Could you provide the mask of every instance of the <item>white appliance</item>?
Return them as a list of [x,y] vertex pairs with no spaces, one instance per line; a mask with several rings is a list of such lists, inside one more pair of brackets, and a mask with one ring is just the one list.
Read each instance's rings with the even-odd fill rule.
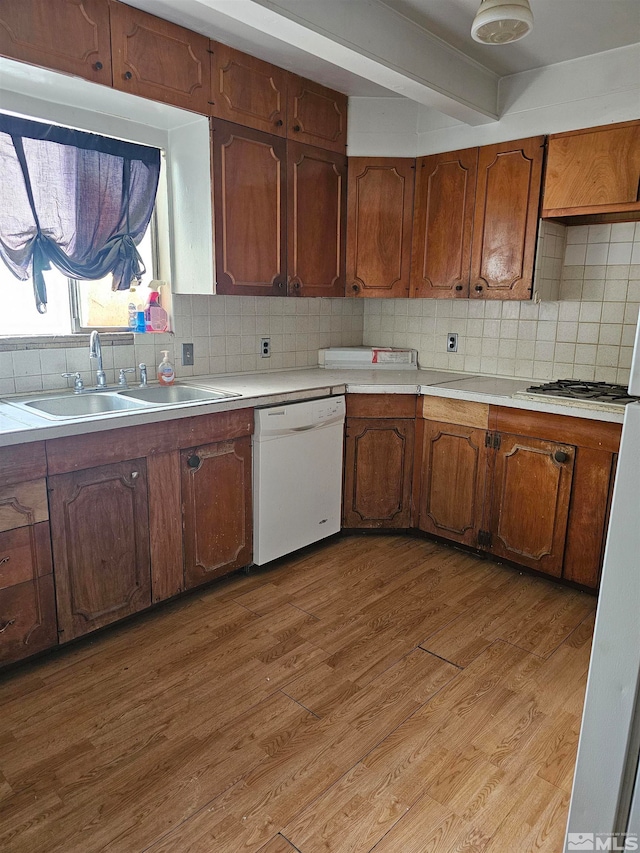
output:
[[[640,850],[640,779],[638,765],[640,740],[640,401],[626,405],[603,569],[591,659],[568,824],[565,850]],[[631,394],[640,396],[640,325],[639,321],[629,388]],[[625,846],[624,833],[630,834]]]
[[417,350],[391,347],[335,347],[318,350],[318,366],[330,369],[401,369],[416,370],[418,366],[417,359]]
[[338,532],[341,524],[343,447],[345,411],[344,395],[256,410],[253,444],[254,558],[254,563],[259,566]]

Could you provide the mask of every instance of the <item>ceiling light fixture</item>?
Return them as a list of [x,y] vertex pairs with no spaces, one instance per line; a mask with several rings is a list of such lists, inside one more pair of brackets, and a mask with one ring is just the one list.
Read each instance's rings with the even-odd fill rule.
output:
[[474,40],[486,44],[503,44],[516,41],[527,35],[533,29],[533,15],[530,7],[529,0],[482,0],[481,4],[472,25],[471,34]]

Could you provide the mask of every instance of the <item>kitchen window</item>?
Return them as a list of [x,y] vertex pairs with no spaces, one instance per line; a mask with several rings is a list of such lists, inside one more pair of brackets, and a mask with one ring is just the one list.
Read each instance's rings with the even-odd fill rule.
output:
[[122,330],[129,329],[129,305],[145,303],[147,287],[157,268],[157,219],[154,211],[161,159],[159,149],[5,114],[1,117],[0,166],[5,189],[0,212],[0,297],[7,308],[0,316],[0,335],[19,336],[61,335],[93,329]]

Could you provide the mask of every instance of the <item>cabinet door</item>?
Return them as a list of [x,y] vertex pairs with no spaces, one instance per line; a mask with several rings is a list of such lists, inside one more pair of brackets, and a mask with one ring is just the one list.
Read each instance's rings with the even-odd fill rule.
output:
[[348,159],[347,287],[347,296],[407,298],[409,292],[415,163],[414,159],[357,157]]
[[288,294],[298,296],[337,297],[345,294],[346,180],[346,157],[325,150],[289,142],[287,148],[288,175],[287,192],[287,246]]
[[280,138],[219,120],[213,119],[214,221],[217,293],[241,295],[286,295],[286,264],[286,142]]
[[532,291],[534,260],[540,201],[544,137],[535,138],[481,147],[479,153],[472,249],[470,296],[474,298],[513,299],[529,299]]
[[0,5],[0,54],[25,62],[80,76],[93,81],[112,85],[109,16],[108,0],[4,0]]
[[223,44],[211,42],[211,75],[212,81],[211,112],[213,116],[280,136],[286,136],[286,106],[288,73],[282,69]]
[[343,523],[346,528],[409,528],[411,524],[411,494],[415,433],[415,421],[406,419],[382,419],[348,418],[346,431]]
[[289,139],[344,154],[346,150],[347,126],[347,96],[303,78],[289,74],[287,116],[287,135]]
[[209,114],[210,78],[209,38],[124,4],[117,2],[111,4],[111,35],[114,88],[204,114]]
[[416,165],[416,189],[412,252],[411,295],[415,297],[468,297],[472,230],[477,172],[478,148],[418,158]]
[[483,515],[487,464],[486,431],[468,426],[430,421],[424,421],[424,431],[421,486],[419,500],[419,529],[473,547],[477,546]]
[[41,479],[2,488],[0,492],[0,665],[13,662],[55,645],[57,641],[57,628],[53,585],[50,534],[45,481]]
[[49,491],[60,639],[66,641],[123,618],[150,605],[149,521],[146,464],[144,458],[49,477]]
[[491,538],[490,550],[494,554],[554,576],[560,577],[562,570],[576,447],[526,437],[502,434],[500,448],[495,452],[489,527]]
[[252,553],[251,452],[251,439],[247,437],[203,446],[181,451],[181,472],[183,512],[185,579],[187,589],[251,563]]
[[544,191],[543,216],[608,213],[612,209],[621,210],[640,211],[640,121],[622,123],[549,136]]

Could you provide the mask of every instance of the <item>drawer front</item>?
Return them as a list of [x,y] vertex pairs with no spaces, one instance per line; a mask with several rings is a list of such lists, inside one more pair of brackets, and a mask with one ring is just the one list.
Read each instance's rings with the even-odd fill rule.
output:
[[24,658],[55,645],[57,641],[57,625],[56,621],[53,577],[50,573],[44,577],[31,580],[0,591],[0,664],[7,664]]
[[42,522],[36,525],[20,527],[0,533],[0,591],[19,584],[27,582],[52,572],[52,565],[49,526],[48,522]]
[[39,523],[48,519],[48,510],[46,486],[44,478],[3,488],[0,491],[0,532],[6,531]]

